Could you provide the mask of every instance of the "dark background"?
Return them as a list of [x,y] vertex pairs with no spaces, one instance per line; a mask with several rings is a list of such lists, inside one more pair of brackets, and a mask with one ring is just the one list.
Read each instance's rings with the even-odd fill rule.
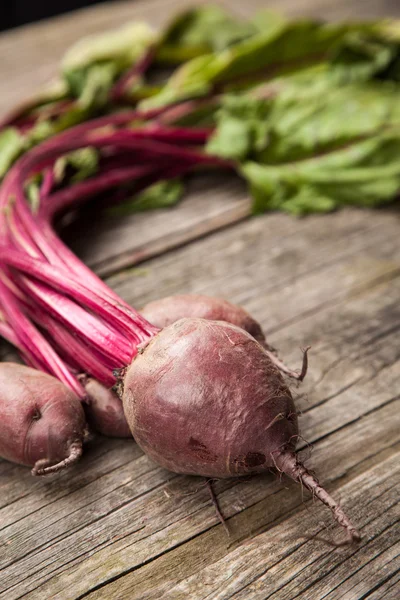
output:
[[0,30],[6,29],[69,11],[99,3],[102,0],[0,0]]

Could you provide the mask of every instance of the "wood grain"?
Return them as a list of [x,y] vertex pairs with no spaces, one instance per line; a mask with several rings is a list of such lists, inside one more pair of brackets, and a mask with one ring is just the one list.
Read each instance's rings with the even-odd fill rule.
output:
[[[364,536],[359,547],[336,550],[303,537],[319,535],[337,539],[342,533],[331,525],[330,515],[293,482],[268,474],[245,481],[217,481],[216,492],[232,533],[228,540],[214,514],[203,479],[177,476],[160,468],[146,458],[132,440],[93,439],[80,463],[71,471],[44,479],[33,479],[27,469],[0,460],[0,599],[57,599],[61,600],[127,598],[134,600],[229,600],[303,599],[392,600],[399,598],[400,376],[399,309],[400,279],[399,210],[392,207],[380,211],[350,210],[298,220],[277,213],[247,220],[248,200],[239,182],[215,178],[193,182],[188,198],[176,209],[137,217],[123,223],[94,219],[89,234],[84,224],[66,232],[83,258],[103,274],[114,273],[107,281],[126,300],[138,307],[163,295],[192,292],[223,296],[244,305],[261,322],[271,342],[291,366],[299,365],[301,345],[312,344],[309,375],[301,387],[292,386],[298,408],[302,411],[299,449],[331,493],[338,497]],[[57,27],[42,23],[0,37],[4,73],[17,84],[4,92],[13,101],[36,82],[32,68],[43,56],[41,78],[50,75],[58,56],[75,35],[112,26],[135,14],[161,22],[178,3],[156,1],[107,4],[52,21]],[[367,17],[398,12],[398,2],[284,1],[281,7],[294,13],[341,18],[348,15]],[[228,2],[235,10],[248,11],[259,3]],[[1,361],[12,356],[8,347],[1,345]],[[138,268],[120,269],[144,260]]]

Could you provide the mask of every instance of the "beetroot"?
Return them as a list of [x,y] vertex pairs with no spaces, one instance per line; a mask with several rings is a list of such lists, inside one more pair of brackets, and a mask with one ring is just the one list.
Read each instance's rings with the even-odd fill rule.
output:
[[214,321],[224,321],[240,327],[249,333],[262,344],[273,363],[285,374],[297,380],[302,381],[307,373],[308,363],[307,354],[309,347],[305,348],[303,356],[303,365],[299,374],[286,366],[276,355],[275,351],[267,342],[260,324],[246,311],[241,307],[221,298],[211,297],[205,295],[191,294],[184,294],[171,296],[148,303],[141,312],[144,317],[155,326],[163,328],[182,318],[202,318]]
[[235,325],[245,330],[249,333],[258,341],[263,344],[265,343],[265,337],[261,327],[257,321],[251,317],[251,315],[241,307],[231,303],[224,299],[197,294],[184,294],[169,296],[146,304],[140,312],[150,322],[159,328],[163,328],[175,322],[180,319],[189,317],[220,321],[225,321]]
[[346,543],[359,540],[360,536],[341,508],[318,483],[299,461],[294,453],[298,435],[297,415],[292,396],[280,373],[260,344],[249,334],[236,326],[223,322],[187,318],[178,321],[162,330],[142,349],[128,369],[124,381],[123,403],[126,417],[136,441],[148,455],[162,466],[175,472],[221,478],[240,476],[276,468],[300,482],[331,509],[334,517],[347,531]]
[[58,471],[75,462],[80,458],[86,429],[85,417],[80,400],[72,391],[54,377],[28,367],[11,363],[0,363],[0,456],[14,462],[32,467],[32,475],[42,475]]
[[116,437],[120,438],[131,437],[131,432],[126,420],[123,409],[122,402],[113,390],[106,387],[95,379],[89,378],[84,384],[85,389],[88,396],[88,401],[84,404],[85,411],[89,425],[95,430],[104,435],[110,437]]

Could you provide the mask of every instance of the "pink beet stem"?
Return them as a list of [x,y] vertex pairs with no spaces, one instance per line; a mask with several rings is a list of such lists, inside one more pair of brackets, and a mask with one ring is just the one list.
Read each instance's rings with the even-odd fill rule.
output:
[[82,305],[86,306],[108,321],[113,327],[131,335],[136,342],[140,343],[159,330],[153,326],[149,324],[142,318],[136,319],[140,316],[132,309],[128,310],[123,306],[119,306],[110,298],[104,294],[100,296],[78,281],[75,276],[63,269],[57,268],[42,260],[25,256],[17,250],[3,248],[0,244],[0,253],[5,252],[1,261],[40,281],[58,291],[73,298]]
[[43,177],[43,181],[40,190],[40,204],[42,203],[45,198],[49,195],[53,186],[55,182],[54,168],[50,168],[45,171]]
[[117,101],[122,98],[128,86],[132,87],[140,77],[144,75],[151,65],[156,55],[158,45],[154,44],[144,52],[143,56],[126,72],[124,73],[116,83],[111,91],[110,97],[113,101]]
[[112,375],[112,370],[103,366],[101,362],[95,357],[86,344],[82,343],[80,339],[74,335],[64,326],[45,313],[44,311],[39,315],[38,307],[33,311],[27,310],[27,313],[33,321],[35,321],[39,326],[43,327],[62,351],[67,361],[75,367],[78,372],[84,370],[85,373],[89,373],[95,378],[108,387],[114,385],[115,379]]
[[24,353],[36,360],[36,355],[45,366],[47,371],[57,377],[72,389],[76,394],[82,398],[87,395],[79,382],[68,370],[49,344],[20,309],[15,299],[7,287],[0,278],[0,290],[2,301],[2,309],[17,338],[18,343],[22,348]]
[[124,183],[130,182],[151,172],[155,168],[150,166],[133,166],[125,168],[116,168],[112,170],[103,169],[99,175],[66,188],[62,189],[43,199],[40,206],[40,218],[50,219],[59,212],[67,211],[69,207],[78,205],[89,198],[108,189]]
[[[11,344],[17,348],[17,349],[22,350],[22,349],[14,332],[10,326],[5,322],[5,316],[0,313],[0,336],[7,340]],[[1,310],[1,305],[0,308]]]

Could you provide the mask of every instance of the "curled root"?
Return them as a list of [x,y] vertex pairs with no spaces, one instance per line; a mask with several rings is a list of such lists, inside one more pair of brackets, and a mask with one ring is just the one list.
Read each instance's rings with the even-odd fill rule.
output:
[[311,348],[311,346],[306,346],[308,347],[301,348],[301,349],[303,353],[303,358],[301,371],[299,375],[298,374],[298,379],[299,381],[303,381],[307,373],[308,369],[308,352]]
[[52,465],[50,459],[41,459],[37,461],[31,471],[32,475],[37,476],[41,476],[49,474],[58,472],[73,464],[79,460],[82,454],[82,442],[73,442],[69,447],[69,455],[63,460],[57,463]]
[[300,373],[289,368],[271,351],[269,346],[264,345],[264,350],[268,355],[271,361],[281,372],[294,379],[300,382],[304,380],[308,370],[308,351],[310,350],[311,346],[306,347],[301,349],[303,353],[302,367]]

